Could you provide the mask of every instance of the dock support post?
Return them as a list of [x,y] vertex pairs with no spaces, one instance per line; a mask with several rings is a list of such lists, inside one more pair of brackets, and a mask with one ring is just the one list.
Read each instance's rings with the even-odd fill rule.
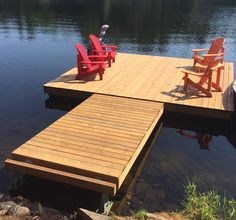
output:
[[109,200],[110,198],[109,194],[105,193],[102,193],[101,196],[100,204],[99,207],[96,212],[104,215],[108,215],[112,207],[113,203],[113,201]]

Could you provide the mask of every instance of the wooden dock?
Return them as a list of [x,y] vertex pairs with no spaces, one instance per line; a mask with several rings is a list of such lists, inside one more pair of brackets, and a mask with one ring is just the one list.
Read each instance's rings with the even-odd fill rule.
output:
[[21,146],[12,152],[11,158],[5,161],[6,166],[24,173],[73,185],[114,195],[120,187],[129,171],[140,153],[161,116],[163,112],[163,103],[118,97],[94,94],[72,110]]
[[74,68],[55,79],[44,85],[44,91],[51,95],[57,95],[77,97],[89,96],[86,100],[27,142],[12,152],[11,158],[5,161],[6,166],[24,173],[73,185],[114,195],[120,187],[158,122],[163,112],[164,106],[166,110],[197,115],[224,118],[230,118],[234,110],[234,96],[232,85],[234,78],[234,70],[233,63],[225,63],[221,79],[222,92],[213,92],[213,98],[206,97],[194,90],[183,91],[183,74],[180,70],[192,67],[192,60],[188,59],[128,54],[119,53],[111,68],[107,68],[104,77],[101,81],[96,76],[92,79],[74,80],[78,70]]
[[98,78],[92,79],[86,79],[82,81],[74,80],[78,70],[74,68],[65,73],[54,80],[44,85],[44,91],[49,94],[75,97],[79,97],[85,94],[102,94],[153,101],[161,102],[165,104],[165,109],[172,111],[219,118],[229,118],[234,110],[234,100],[231,85],[234,79],[234,70],[233,63],[225,62],[225,67],[222,72],[221,79],[222,92],[213,92],[213,98],[205,97],[205,96],[193,90],[189,89],[187,93],[183,91],[183,74],[181,70],[192,66],[193,61],[190,59],[176,58],[130,54],[119,53],[116,59],[116,63],[113,63],[111,68],[107,68],[104,75],[104,78],[101,82]]

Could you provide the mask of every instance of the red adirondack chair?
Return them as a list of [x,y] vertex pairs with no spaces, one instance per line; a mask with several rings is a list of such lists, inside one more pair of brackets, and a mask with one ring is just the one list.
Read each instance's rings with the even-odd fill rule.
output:
[[109,67],[111,67],[111,61],[114,62],[115,62],[115,57],[117,48],[118,48],[117,46],[101,45],[100,41],[98,39],[95,35],[91,34],[90,33],[89,38],[91,42],[89,49],[89,53],[93,55],[98,55],[105,56],[104,60],[109,62],[108,63]]
[[100,77],[100,80],[102,80],[105,69],[105,62],[103,61],[94,61],[94,59],[104,59],[105,57],[106,56],[94,55],[88,56],[86,53],[86,52],[82,45],[79,44],[75,45],[75,46],[78,51],[77,60],[78,76],[77,74],[76,79],[81,79],[85,76],[93,74],[98,73]]
[[[221,92],[222,90],[220,86],[220,80],[221,70],[223,69],[222,58],[223,57],[221,57],[217,59],[208,64],[203,73],[194,72],[186,70],[182,70],[182,72],[186,75],[183,77],[184,83],[184,91],[186,91],[189,85],[195,88],[204,94],[209,97],[212,97],[211,88],[213,87],[216,91]],[[189,75],[195,76],[197,78],[201,78],[195,82],[191,79],[190,79]],[[214,83],[212,80],[212,75],[215,70],[216,72],[216,79]]]
[[[207,66],[217,58],[217,56],[221,56],[222,60],[221,60],[223,64],[224,52],[224,38],[217,38],[213,40],[210,48],[208,49],[194,49],[192,50],[194,54],[193,57],[194,61],[193,65],[195,68],[195,65],[198,70],[200,68],[195,64],[201,64],[199,65]],[[199,55],[200,52],[205,52],[208,51],[208,53],[207,54]]]

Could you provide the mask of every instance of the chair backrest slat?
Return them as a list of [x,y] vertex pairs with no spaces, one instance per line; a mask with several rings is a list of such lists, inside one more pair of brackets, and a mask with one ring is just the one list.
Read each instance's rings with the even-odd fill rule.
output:
[[[208,54],[217,54],[221,52],[224,52],[224,40],[225,42],[224,38],[217,38],[213,40],[210,48],[209,49]],[[207,61],[210,62],[216,59],[214,58],[216,57],[207,57]]]
[[[100,51],[102,51],[102,47],[100,42],[96,36],[92,34],[90,34],[89,37],[90,41],[92,42],[93,46],[95,49],[95,50]],[[103,55],[103,53],[101,52],[97,52],[98,55]]]
[[85,62],[88,69],[92,68],[91,67],[91,64],[89,64],[90,61],[83,46],[79,44],[76,44],[75,46],[78,51],[78,55],[80,60]]

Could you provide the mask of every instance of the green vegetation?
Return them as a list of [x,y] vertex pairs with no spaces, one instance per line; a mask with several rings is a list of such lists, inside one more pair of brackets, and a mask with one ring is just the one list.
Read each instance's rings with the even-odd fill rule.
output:
[[[177,210],[171,213],[165,212],[153,213],[153,216],[162,217],[164,219],[187,220],[236,220],[236,201],[225,196],[227,195],[221,196],[216,190],[212,189],[206,192],[199,192],[197,184],[197,179],[195,178],[190,181],[184,186],[185,192],[183,203],[183,210]],[[148,211],[144,209],[140,209],[138,212],[132,213],[132,217],[125,217],[119,218],[121,217],[113,215],[114,219],[125,219],[129,220],[134,219],[144,220],[151,219]]]
[[136,218],[134,219],[139,219],[143,220],[146,219],[147,210],[143,209],[141,209],[135,213],[134,212],[132,217]]
[[210,190],[207,192],[198,192],[196,181],[192,181],[192,182],[189,181],[185,187],[185,198],[183,203],[184,207],[184,209],[181,213],[188,217],[188,218],[196,220],[215,220],[219,219],[236,220],[236,201],[232,199],[233,200],[231,200],[225,196],[223,198],[214,190]]

